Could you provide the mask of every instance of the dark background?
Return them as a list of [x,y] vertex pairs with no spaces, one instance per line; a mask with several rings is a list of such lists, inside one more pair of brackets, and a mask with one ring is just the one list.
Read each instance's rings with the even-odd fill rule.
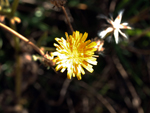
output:
[[[119,11],[123,9],[125,10],[123,15],[122,22],[128,22],[133,29],[131,30],[122,30],[128,35],[129,39],[128,41],[123,40],[124,38],[120,36],[121,40],[119,44],[115,44],[114,39],[110,42],[107,41],[108,38],[105,39],[105,45],[104,43],[105,50],[97,57],[98,65],[94,67],[94,72],[92,73],[86,72],[81,81],[78,81],[77,78],[71,78],[73,79],[68,81],[66,71],[63,73],[58,72],[56,73],[53,68],[48,69],[39,61],[32,61],[32,55],[39,55],[33,48],[22,41],[20,41],[20,51],[19,49],[20,66],[16,70],[16,54],[15,45],[11,34],[7,31],[0,29],[0,113],[150,113],[150,0],[68,0],[65,6],[74,29],[80,31],[81,33],[88,32],[88,39],[92,39],[98,36],[98,32],[104,29],[104,25],[108,23],[105,20],[96,18],[99,13],[108,16],[112,14],[114,18],[117,16]],[[59,8],[55,7],[48,0],[20,0],[15,16],[19,17],[21,19],[21,23],[16,23],[17,32],[23,35],[40,47],[49,47],[45,50],[52,50],[55,37],[65,37],[65,32],[71,33],[65,18],[63,11]],[[21,89],[18,94],[16,90],[18,80],[15,74],[19,71],[21,73],[20,84]],[[9,18],[6,18],[4,24],[10,27]],[[14,2],[11,0],[10,5]]]

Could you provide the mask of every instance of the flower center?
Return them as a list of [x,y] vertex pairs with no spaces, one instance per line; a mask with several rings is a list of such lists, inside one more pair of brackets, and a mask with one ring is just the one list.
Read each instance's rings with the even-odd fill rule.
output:
[[75,47],[73,48],[71,49],[73,50],[69,53],[69,57],[71,61],[72,59],[73,63],[78,63],[79,61],[79,59],[80,61],[82,57],[83,59],[83,55],[81,54],[84,54],[80,51],[79,50],[77,47]]

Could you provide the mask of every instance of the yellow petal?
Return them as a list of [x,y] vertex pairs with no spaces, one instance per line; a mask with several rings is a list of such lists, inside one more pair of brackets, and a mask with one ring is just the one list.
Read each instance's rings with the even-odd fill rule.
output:
[[81,43],[83,40],[83,42],[87,39],[88,35],[89,34],[85,32],[82,38],[81,39]]
[[57,70],[55,71],[61,70],[59,69],[64,68],[60,65],[57,65],[55,69]]
[[66,37],[66,41],[62,36],[61,40],[60,38],[55,38],[55,40],[59,43],[54,45],[56,48],[56,52],[53,52],[52,55],[57,57],[54,58],[55,62],[57,66],[56,67],[56,71],[60,70],[61,68],[61,72],[64,72],[67,68],[67,78],[70,79],[73,77],[71,76],[75,77],[76,76],[78,80],[81,80],[81,74],[84,75],[85,73],[83,67],[87,70],[92,73],[93,72],[93,68],[91,64],[96,65],[97,63],[94,53],[97,49],[93,47],[97,46],[96,45],[96,42],[91,42],[91,40],[85,41],[87,39],[88,33],[84,32],[86,33],[83,34],[78,31],[75,32],[74,31],[72,35],[68,35],[68,33],[65,33]]

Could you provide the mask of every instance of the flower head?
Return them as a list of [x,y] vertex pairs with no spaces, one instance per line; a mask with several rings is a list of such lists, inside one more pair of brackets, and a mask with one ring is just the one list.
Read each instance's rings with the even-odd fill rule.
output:
[[49,55],[52,53],[49,54],[47,51],[46,53],[43,58],[43,55],[42,57],[38,55],[32,55],[33,60],[36,61],[38,60],[42,62],[41,63],[45,65],[45,66],[49,68],[50,67],[51,67],[55,66],[55,62],[53,62],[53,56]]
[[106,33],[113,32],[114,34],[114,35],[116,43],[118,43],[119,39],[119,32],[123,37],[127,38],[126,34],[121,31],[120,29],[131,29],[131,27],[126,25],[128,25],[128,23],[121,23],[122,15],[124,11],[125,10],[121,10],[118,15],[114,21],[113,20],[112,18],[110,19],[104,16],[100,16],[98,17],[106,19],[109,24],[111,24],[111,26],[106,29],[105,30],[100,32],[99,35],[102,39],[103,38],[108,34]]
[[57,57],[54,58],[54,60],[57,66],[56,67],[56,71],[60,70],[61,68],[61,72],[64,72],[67,68],[67,75],[68,79],[71,79],[72,75],[73,77],[77,76],[78,80],[81,80],[81,74],[85,74],[83,67],[87,70],[92,73],[93,72],[93,68],[91,64],[96,65],[97,65],[97,62],[94,53],[97,49],[93,47],[97,46],[96,45],[96,42],[91,42],[91,40],[84,41],[87,39],[88,33],[84,32],[86,33],[83,34],[78,31],[75,32],[73,32],[73,34],[68,36],[68,35],[69,34],[65,33],[67,39],[66,40],[62,37],[63,38],[55,38],[55,39],[59,44],[54,43],[55,48],[56,46],[56,52],[53,52],[52,55]]
[[101,40],[96,37],[95,39],[94,37],[94,41],[95,41],[97,45],[93,48],[97,48],[97,52],[99,53],[103,52],[105,48],[103,47],[104,43],[104,40]]

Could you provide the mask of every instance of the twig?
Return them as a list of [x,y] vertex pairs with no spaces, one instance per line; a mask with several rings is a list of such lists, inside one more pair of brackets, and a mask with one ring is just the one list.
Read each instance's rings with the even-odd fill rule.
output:
[[101,101],[102,104],[108,109],[110,113],[117,113],[115,110],[111,105],[103,96],[96,92],[96,90],[94,88],[90,86],[86,83],[82,81],[81,80],[78,84],[82,87],[88,90],[90,90],[90,92],[96,96],[99,101]]
[[60,92],[60,96],[58,100],[59,101],[54,102],[56,101],[49,101],[49,104],[55,106],[56,106],[60,105],[63,101],[67,91],[68,86],[69,88],[70,83],[72,80],[71,78],[71,80],[67,78],[66,78],[63,84],[62,88]]
[[74,31],[72,26],[69,20],[66,10],[64,6],[61,6],[62,9],[65,15],[69,26],[72,32]]
[[144,112],[141,106],[140,107],[141,101],[137,93],[136,92],[136,91],[132,84],[128,79],[128,74],[127,73],[121,64],[118,58],[116,57],[118,56],[113,55],[112,59],[113,57],[113,61],[116,67],[120,73],[122,77],[125,81],[128,88],[131,94],[133,99],[132,98],[132,103],[135,109],[136,108],[138,111],[138,113],[144,113]]
[[131,42],[135,41],[145,35],[150,32],[150,28],[148,28],[141,33],[141,34],[130,38],[129,42],[131,43]]
[[70,112],[71,113],[76,113],[73,106],[73,102],[69,95],[67,97],[67,102]]
[[110,12],[114,12],[117,1],[118,0],[112,0],[110,4],[109,10]]
[[83,108],[81,109],[83,109],[82,113],[89,113],[89,107],[90,109],[89,105],[89,101],[87,97],[83,97],[82,102],[83,106],[82,104]]
[[22,40],[33,47],[33,49],[37,51],[38,53],[44,57],[45,57],[45,55],[43,51],[41,50],[40,49],[40,48],[35,45],[35,44],[30,41],[25,37],[20,34],[7,26],[1,23],[0,22],[0,27],[1,27],[8,31]]
[[130,46],[125,46],[127,47],[124,46],[120,46],[124,49],[128,49],[126,50],[133,52],[137,54],[141,54],[148,55],[150,54],[150,49],[148,50],[138,49],[134,47]]

